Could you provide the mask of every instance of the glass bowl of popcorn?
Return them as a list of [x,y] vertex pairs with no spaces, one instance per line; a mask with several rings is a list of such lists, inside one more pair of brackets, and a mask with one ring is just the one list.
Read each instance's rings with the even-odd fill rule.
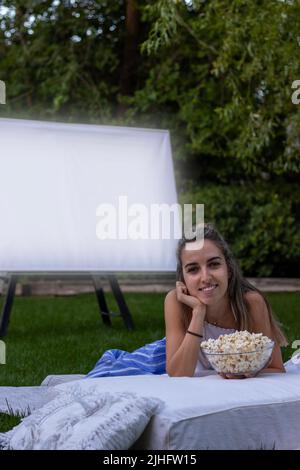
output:
[[232,334],[222,335],[216,339],[209,339],[201,343],[201,348],[207,360],[213,369],[219,373],[235,375],[255,375],[268,364],[274,347],[274,341],[260,333],[250,333],[247,331],[238,331]]

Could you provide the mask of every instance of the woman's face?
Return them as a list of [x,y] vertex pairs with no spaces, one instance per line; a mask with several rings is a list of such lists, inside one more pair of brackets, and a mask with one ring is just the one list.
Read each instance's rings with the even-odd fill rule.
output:
[[[197,298],[205,304],[212,305],[217,303],[224,298],[227,293],[228,283],[228,268],[222,251],[210,240],[204,240],[204,244],[202,248],[196,250],[184,248],[181,255],[184,283],[186,284],[189,294]],[[188,245],[191,247],[194,242],[190,242]]]

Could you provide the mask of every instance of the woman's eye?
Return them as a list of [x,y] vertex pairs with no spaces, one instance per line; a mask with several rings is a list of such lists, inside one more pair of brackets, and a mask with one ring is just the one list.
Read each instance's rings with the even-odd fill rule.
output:
[[191,268],[187,271],[190,272],[194,272],[199,268],[195,267],[193,268]]
[[[219,262],[213,262],[209,264],[209,267],[214,267],[212,268],[216,267],[215,268],[221,265],[220,264]],[[196,267],[189,268],[187,272],[190,273],[196,272],[198,271],[198,267],[194,266]]]

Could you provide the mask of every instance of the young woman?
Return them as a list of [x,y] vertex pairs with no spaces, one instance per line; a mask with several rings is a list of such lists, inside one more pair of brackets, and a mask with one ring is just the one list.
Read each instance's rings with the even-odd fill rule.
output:
[[[245,330],[256,333],[262,333],[275,341],[274,347],[270,362],[263,372],[285,372],[282,360],[280,347],[287,344],[286,340],[272,313],[269,303],[260,291],[249,283],[243,276],[226,242],[211,224],[204,224],[204,246],[198,249],[196,237],[192,240],[183,239],[179,241],[177,252],[177,278],[176,287],[166,295],[165,304],[166,344],[166,370],[169,376],[199,376],[203,370],[208,369],[209,365],[201,352],[200,342],[209,338],[216,338],[222,334],[228,334],[238,330]],[[233,378],[229,373],[223,378]]]

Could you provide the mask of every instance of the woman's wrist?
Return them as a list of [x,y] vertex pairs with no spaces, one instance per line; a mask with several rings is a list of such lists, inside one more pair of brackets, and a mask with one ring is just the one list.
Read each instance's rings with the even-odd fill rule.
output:
[[192,311],[193,316],[195,316],[199,317],[199,316],[204,318],[206,314],[206,307],[200,304],[196,306],[195,306]]
[[186,333],[199,338],[202,339],[203,339],[203,335],[198,333],[196,333],[188,329]]

